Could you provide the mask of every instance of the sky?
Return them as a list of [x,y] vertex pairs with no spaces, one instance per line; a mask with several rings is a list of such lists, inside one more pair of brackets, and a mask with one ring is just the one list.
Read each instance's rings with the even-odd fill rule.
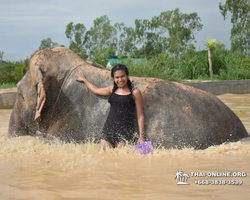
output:
[[197,12],[203,25],[203,29],[195,35],[197,41],[196,46],[197,50],[201,50],[205,48],[203,43],[207,38],[214,39],[226,45],[227,48],[230,48],[230,31],[232,26],[229,18],[224,21],[224,19],[219,10],[219,2],[223,3],[227,0],[127,0],[123,1],[111,0],[24,0],[0,0],[0,51],[4,51],[3,60],[8,61],[15,61],[27,58],[39,48],[42,39],[50,38],[55,42],[66,47],[69,47],[69,40],[65,34],[67,24],[71,22],[75,24],[80,23],[84,24],[88,29],[92,26],[95,19],[106,14],[113,24],[117,22],[124,22],[126,26],[134,27],[134,23],[135,19],[147,19],[151,20],[152,17],[157,16],[162,12],[179,8],[180,12],[185,13]]

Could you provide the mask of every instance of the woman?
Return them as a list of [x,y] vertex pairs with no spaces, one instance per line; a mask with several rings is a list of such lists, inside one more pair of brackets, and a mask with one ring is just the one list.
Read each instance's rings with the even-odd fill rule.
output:
[[117,147],[121,147],[125,145],[127,141],[132,141],[134,137],[134,133],[136,132],[136,125],[134,123],[137,115],[137,121],[139,129],[139,137],[138,142],[144,142],[144,124],[143,105],[143,101],[142,96],[140,90],[134,88],[128,76],[129,76],[128,68],[122,64],[117,64],[112,68],[111,72],[111,76],[114,80],[114,85],[109,86],[105,88],[98,88],[87,80],[79,70],[75,75],[77,76],[77,81],[84,82],[91,92],[98,95],[110,95],[108,101],[111,105],[110,111],[102,131],[102,135],[100,143],[101,148],[105,150],[107,146],[111,148]]

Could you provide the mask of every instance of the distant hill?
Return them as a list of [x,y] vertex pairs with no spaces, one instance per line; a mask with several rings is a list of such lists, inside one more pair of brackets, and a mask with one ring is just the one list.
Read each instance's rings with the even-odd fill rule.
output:
[[0,60],[0,65],[4,65],[8,62],[2,60],[1,62]]

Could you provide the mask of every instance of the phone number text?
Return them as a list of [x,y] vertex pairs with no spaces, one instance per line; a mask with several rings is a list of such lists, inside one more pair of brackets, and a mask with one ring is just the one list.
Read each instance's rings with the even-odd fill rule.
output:
[[194,181],[195,184],[200,185],[242,185],[243,183],[243,181],[241,180],[198,180]]

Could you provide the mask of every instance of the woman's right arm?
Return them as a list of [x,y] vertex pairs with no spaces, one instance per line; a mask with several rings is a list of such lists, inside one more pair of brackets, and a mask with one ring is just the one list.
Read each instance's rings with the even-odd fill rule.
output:
[[106,96],[111,94],[113,87],[112,85],[105,88],[98,88],[87,80],[84,76],[81,71],[77,71],[75,75],[78,77],[74,80],[81,82],[84,82],[85,84],[89,89],[89,90],[95,94],[100,95]]

